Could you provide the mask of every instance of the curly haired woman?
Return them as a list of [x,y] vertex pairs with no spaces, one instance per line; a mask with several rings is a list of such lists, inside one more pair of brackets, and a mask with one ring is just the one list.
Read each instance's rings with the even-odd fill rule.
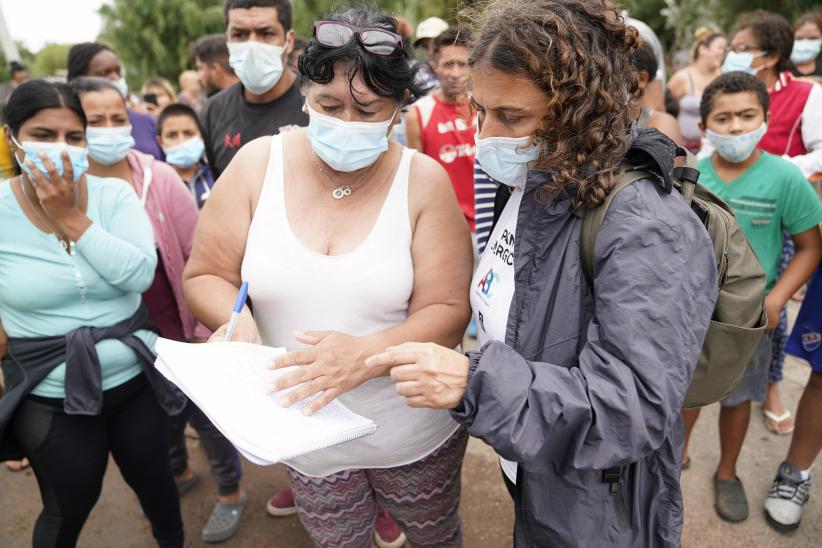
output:
[[[676,146],[656,131],[632,132],[631,108],[639,96],[637,75],[629,60],[639,41],[635,30],[626,27],[616,11],[599,0],[495,0],[485,12],[471,60],[474,102],[479,114],[477,158],[489,175],[504,184],[497,196],[498,220],[469,292],[479,330],[480,350],[463,355],[441,345],[412,343],[397,346],[367,360],[368,367],[389,367],[397,390],[411,407],[445,408],[475,436],[489,443],[499,454],[504,479],[515,502],[515,546],[520,547],[569,546],[679,546],[683,515],[679,478],[683,431],[680,410],[712,313],[717,292],[717,275],[710,239],[698,219],[670,186]],[[610,191],[625,156],[651,167],[660,177],[638,181],[615,196],[595,244],[595,277],[591,287],[583,277],[579,243],[584,209],[599,205]]]

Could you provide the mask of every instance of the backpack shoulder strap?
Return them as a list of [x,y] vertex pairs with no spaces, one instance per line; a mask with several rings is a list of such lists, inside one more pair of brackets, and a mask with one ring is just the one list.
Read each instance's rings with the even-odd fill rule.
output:
[[589,286],[593,287],[595,254],[595,242],[597,234],[604,221],[609,205],[619,191],[641,179],[656,178],[652,173],[645,171],[627,171],[623,170],[619,174],[615,185],[600,205],[594,208],[587,209],[584,214],[580,240],[580,248],[582,269]]

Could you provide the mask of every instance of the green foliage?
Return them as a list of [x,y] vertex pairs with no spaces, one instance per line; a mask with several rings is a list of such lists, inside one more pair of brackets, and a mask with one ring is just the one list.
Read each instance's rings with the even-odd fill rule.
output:
[[174,82],[182,71],[193,66],[190,47],[197,38],[210,33],[223,32],[222,0],[114,0],[109,4],[104,5],[99,9],[105,26],[99,39],[113,48],[127,68],[126,76],[132,89],[139,88],[147,77],[158,75],[165,77]]
[[[126,76],[132,89],[139,87],[146,78],[156,75],[163,76],[174,82],[181,71],[192,66],[190,46],[200,36],[224,31],[222,0],[114,0],[99,9],[104,22],[104,30],[99,39],[114,49],[127,69]],[[310,36],[313,22],[336,7],[348,5],[367,5],[407,18],[415,25],[424,18],[435,15],[454,21],[461,0],[421,0],[409,2],[404,0],[294,0],[295,32],[304,37]]]
[[54,76],[58,71],[67,69],[67,62],[68,52],[72,44],[48,44],[37,53],[30,67],[30,72],[33,77],[43,77]]
[[449,21],[455,21],[457,17],[457,12],[460,5],[466,3],[465,0],[420,0],[410,2],[405,0],[376,0],[368,1],[354,0],[347,2],[339,0],[294,0],[295,21],[294,26],[298,35],[305,37],[310,36],[313,22],[337,7],[352,6],[363,6],[374,7],[387,13],[408,19],[415,26],[420,21],[428,17],[437,16]]
[[631,16],[645,22],[653,28],[669,51],[674,51],[690,47],[694,31],[700,27],[705,26],[723,32],[729,32],[739,14],[758,9],[764,9],[782,14],[791,20],[818,5],[819,0],[620,0],[622,4],[627,8]]

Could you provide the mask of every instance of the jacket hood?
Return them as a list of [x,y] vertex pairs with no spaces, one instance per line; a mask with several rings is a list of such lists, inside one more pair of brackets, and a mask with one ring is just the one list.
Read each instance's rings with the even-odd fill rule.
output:
[[631,171],[644,170],[660,176],[660,182],[668,194],[673,190],[673,171],[678,147],[672,140],[654,128],[650,128],[637,131],[631,135],[632,139],[624,160],[625,164],[629,165]]
[[[641,170],[653,173],[660,178],[660,184],[667,192],[671,192],[673,188],[673,172],[678,147],[673,141],[656,129],[651,128],[631,132],[629,148],[623,161],[633,171]],[[526,192],[543,185],[551,179],[551,172],[543,170],[530,170],[526,182]],[[570,197],[574,192],[574,188],[565,188],[557,198]]]

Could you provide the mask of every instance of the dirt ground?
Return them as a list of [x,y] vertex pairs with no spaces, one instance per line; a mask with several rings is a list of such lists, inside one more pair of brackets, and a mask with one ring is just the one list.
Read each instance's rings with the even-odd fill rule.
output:
[[[819,480],[814,486],[801,528],[789,536],[780,534],[767,525],[762,512],[762,505],[777,467],[786,453],[791,436],[774,436],[766,431],[758,406],[754,407],[753,417],[740,461],[740,476],[747,490],[751,512],[749,519],[741,524],[729,524],[720,520],[714,512],[711,479],[718,457],[717,405],[704,411],[694,433],[691,454],[693,465],[682,476],[686,512],[682,543],[685,548],[718,547],[816,547],[822,545],[822,490]],[[471,439],[463,470],[463,494],[461,507],[467,548],[502,548],[511,546],[512,506],[501,479],[496,458],[492,450],[479,441]],[[243,488],[251,495],[240,532],[222,545],[226,548],[309,548],[311,544],[296,517],[272,518],[265,513],[265,500],[287,484],[282,466],[260,467],[245,462]],[[122,548],[153,546],[148,523],[142,516],[136,498],[123,481],[115,465],[111,461],[100,499],[84,529],[78,546]],[[19,548],[30,546],[32,525],[41,507],[35,479],[32,472],[12,473],[1,467],[0,476],[0,548]],[[194,547],[206,546],[199,538],[199,533],[211,510],[216,492],[205,458],[192,439],[192,467],[202,476],[202,481],[181,499],[188,540]],[[786,404],[794,410],[810,371],[803,362],[789,358],[782,390]],[[817,462],[814,472],[821,470]]]

